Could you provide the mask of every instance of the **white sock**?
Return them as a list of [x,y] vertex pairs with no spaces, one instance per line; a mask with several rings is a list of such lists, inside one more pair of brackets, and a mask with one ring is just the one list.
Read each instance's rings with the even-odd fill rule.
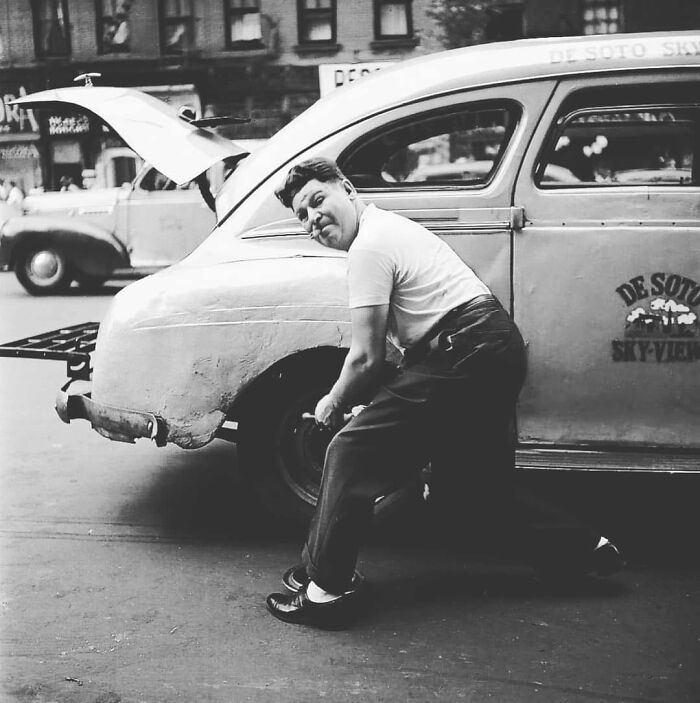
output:
[[324,603],[332,601],[340,597],[339,595],[330,593],[324,590],[312,581],[310,581],[307,587],[306,594],[310,601],[316,603]]

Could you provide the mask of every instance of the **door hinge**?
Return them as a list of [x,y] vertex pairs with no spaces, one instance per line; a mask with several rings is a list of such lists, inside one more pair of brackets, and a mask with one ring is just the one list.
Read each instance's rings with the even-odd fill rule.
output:
[[525,220],[524,207],[510,207],[510,219],[509,223],[512,230],[521,230],[524,226]]

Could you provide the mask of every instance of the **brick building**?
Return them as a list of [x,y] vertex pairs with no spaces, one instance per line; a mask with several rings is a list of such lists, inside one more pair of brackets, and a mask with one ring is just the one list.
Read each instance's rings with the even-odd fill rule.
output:
[[[176,105],[191,104],[202,114],[250,116],[251,122],[221,129],[230,138],[268,137],[319,97],[321,70],[332,85],[354,78],[361,70],[349,71],[348,63],[368,67],[441,49],[440,30],[427,12],[433,0],[3,0],[0,4],[0,177],[15,179],[25,191],[36,186],[55,189],[61,175],[70,175],[79,183],[83,168],[92,168],[103,149],[120,145],[120,141],[96,120],[77,115],[24,111],[8,104],[14,97],[51,87],[68,86],[79,73],[100,72],[99,84],[142,88]],[[700,26],[700,3],[694,0],[502,0],[500,12],[492,14],[486,30],[486,40],[534,36],[676,28]]]

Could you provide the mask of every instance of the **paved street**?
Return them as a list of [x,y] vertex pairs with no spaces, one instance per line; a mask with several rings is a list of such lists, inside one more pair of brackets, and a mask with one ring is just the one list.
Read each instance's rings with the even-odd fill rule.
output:
[[[263,597],[280,586],[279,575],[297,559],[301,534],[266,519],[236,472],[235,448],[219,440],[198,451],[114,443],[99,436],[84,422],[63,425],[52,409],[55,393],[65,380],[64,363],[0,358],[1,602],[0,700],[15,703],[137,703],[358,701],[493,701],[497,703],[626,701],[644,703],[690,703],[700,700],[700,559],[698,555],[698,481],[693,477],[607,479],[581,476],[541,482],[562,499],[584,509],[627,549],[629,569],[609,580],[589,579],[573,587],[557,589],[541,585],[527,568],[496,554],[480,553],[469,539],[465,550],[434,548],[405,516],[377,533],[362,555],[360,567],[373,583],[374,606],[351,631],[329,633],[281,624],[266,613]],[[0,343],[64,325],[101,319],[119,285],[107,288],[101,295],[41,299],[28,296],[10,273],[0,273]]]

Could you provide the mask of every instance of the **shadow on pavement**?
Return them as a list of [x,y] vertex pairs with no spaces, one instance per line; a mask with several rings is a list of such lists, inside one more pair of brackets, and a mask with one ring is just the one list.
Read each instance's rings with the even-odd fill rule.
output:
[[194,451],[171,451],[165,463],[154,469],[151,481],[145,488],[125,499],[119,517],[124,522],[146,525],[155,525],[164,538],[177,540],[216,543],[229,543],[252,538],[279,541],[300,541],[305,533],[304,526],[291,524],[268,515],[251,486],[238,471],[235,446],[227,442],[216,440],[205,448]]
[[[576,513],[619,546],[630,566],[651,565],[659,567],[700,566],[698,543],[700,519],[697,503],[700,476],[686,475],[530,474],[523,472],[519,477],[529,488]],[[252,487],[238,471],[235,446],[223,441],[216,441],[202,450],[171,452],[166,462],[154,470],[152,479],[144,489],[124,500],[120,518],[127,522],[157,526],[163,537],[177,540],[234,543],[243,539],[260,539],[273,542],[298,544],[305,538],[306,525],[276,518],[266,511]],[[440,549],[512,557],[500,542],[495,549],[475,524],[452,534],[437,531],[424,516],[419,495],[400,501],[377,522],[367,542],[408,546],[436,545]]]

